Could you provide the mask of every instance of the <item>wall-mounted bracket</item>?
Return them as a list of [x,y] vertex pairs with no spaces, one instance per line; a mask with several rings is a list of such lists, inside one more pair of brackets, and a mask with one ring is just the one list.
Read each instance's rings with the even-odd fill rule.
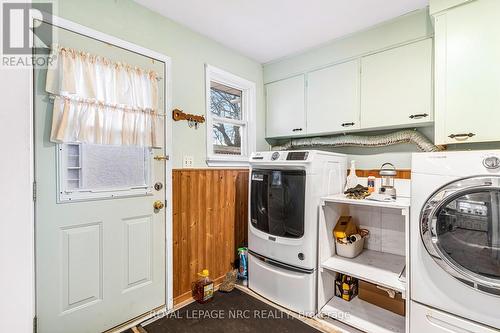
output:
[[205,121],[205,117],[203,116],[184,113],[181,109],[180,109],[175,108],[172,112],[173,120],[176,121],[186,120],[188,123],[189,127],[193,127],[196,129],[198,128],[198,124],[206,122]]

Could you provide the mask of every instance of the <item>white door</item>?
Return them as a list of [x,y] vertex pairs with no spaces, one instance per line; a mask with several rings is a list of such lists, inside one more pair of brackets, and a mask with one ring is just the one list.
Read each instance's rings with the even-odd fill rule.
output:
[[[102,332],[166,304],[165,279],[165,208],[154,210],[153,205],[154,201],[165,202],[166,196],[165,162],[153,160],[152,156],[165,154],[165,147],[154,149],[134,147],[75,144],[57,145],[49,141],[52,105],[45,91],[46,70],[35,70],[34,129],[36,197],[35,205],[36,253],[36,308],[39,333],[87,333]],[[148,58],[66,30],[57,29],[59,45],[85,50],[163,73],[165,64]],[[162,188],[154,189],[154,183],[163,184]],[[159,105],[164,105],[164,97],[162,92]],[[162,79],[159,91],[164,92]]]
[[417,42],[361,58],[361,128],[377,128],[406,125],[411,126],[430,122],[433,118],[432,71],[432,38]]
[[305,79],[304,75],[300,75],[294,77],[271,83],[266,85],[266,136],[271,138],[274,137],[281,137],[302,136],[306,134],[305,103]]
[[359,116],[359,106],[360,102],[359,97],[360,73],[358,60],[354,60],[309,73],[307,81],[307,134],[320,134],[359,129],[360,125]]
[[436,144],[443,144],[473,142],[500,141],[500,135],[496,126],[500,121],[500,1],[494,0],[481,0],[468,3],[446,11],[435,18],[436,58]]

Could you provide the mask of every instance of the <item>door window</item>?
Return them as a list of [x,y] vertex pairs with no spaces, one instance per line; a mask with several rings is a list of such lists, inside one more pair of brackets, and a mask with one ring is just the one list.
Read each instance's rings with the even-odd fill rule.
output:
[[490,293],[500,294],[500,194],[499,179],[495,177],[478,177],[461,180],[449,185],[437,192],[427,203],[422,214],[421,231],[423,241],[430,253],[443,268],[462,281],[474,287]]
[[137,146],[121,146],[86,144],[76,144],[58,144],[59,197],[60,202],[67,201],[117,197],[135,195],[146,195],[151,193],[151,149]]

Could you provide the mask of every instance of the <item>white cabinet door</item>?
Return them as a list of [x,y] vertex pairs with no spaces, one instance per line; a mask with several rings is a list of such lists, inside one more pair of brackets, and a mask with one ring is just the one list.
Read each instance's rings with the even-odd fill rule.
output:
[[436,137],[436,143],[441,144],[473,142],[500,141],[500,132],[496,126],[500,121],[500,0],[479,0],[449,10],[435,17],[436,53]]
[[420,41],[361,58],[361,128],[383,128],[421,125],[433,120],[432,75],[432,38]]
[[305,135],[306,131],[305,110],[305,75],[300,75],[291,78],[271,83],[266,85],[266,103],[267,107],[266,118],[266,137],[285,137]]
[[320,134],[358,129],[360,128],[359,115],[359,59],[336,65],[309,73],[307,81],[307,110],[306,114],[307,122],[307,134]]

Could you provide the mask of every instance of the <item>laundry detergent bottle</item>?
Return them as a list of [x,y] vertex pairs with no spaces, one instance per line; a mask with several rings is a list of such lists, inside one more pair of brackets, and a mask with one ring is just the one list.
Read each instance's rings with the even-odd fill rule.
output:
[[207,303],[213,299],[214,291],[214,283],[210,278],[208,269],[204,269],[201,273],[198,273],[199,279],[192,284],[192,295],[195,300],[199,303]]
[[248,249],[245,247],[240,247],[242,248],[238,248],[239,264],[238,276],[242,281],[243,285],[246,286],[248,285],[248,265],[247,267]]

